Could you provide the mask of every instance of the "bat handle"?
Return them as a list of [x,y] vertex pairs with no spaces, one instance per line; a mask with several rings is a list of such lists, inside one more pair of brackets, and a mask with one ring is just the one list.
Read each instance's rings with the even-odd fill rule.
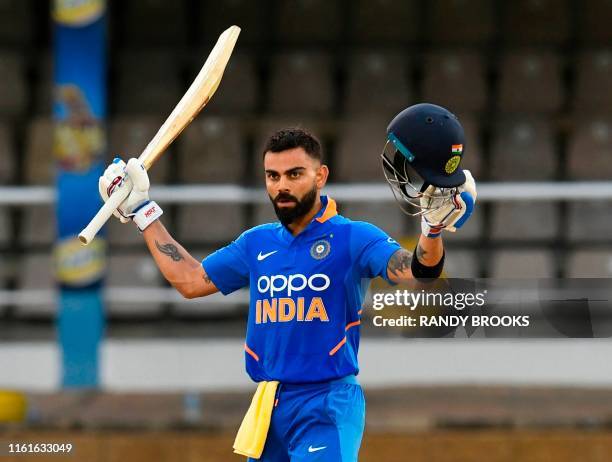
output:
[[87,245],[93,240],[96,235],[112,215],[117,208],[128,196],[131,191],[130,188],[124,188],[120,188],[112,194],[92,219],[88,225],[82,230],[78,237],[82,244]]

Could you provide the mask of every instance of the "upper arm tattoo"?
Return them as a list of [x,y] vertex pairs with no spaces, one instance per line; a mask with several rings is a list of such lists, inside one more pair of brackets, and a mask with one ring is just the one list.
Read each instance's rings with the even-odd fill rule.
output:
[[156,239],[155,243],[158,250],[162,253],[170,257],[173,261],[177,262],[185,259],[181,254],[178,249],[173,243],[160,244]]
[[395,275],[399,275],[411,267],[412,253],[405,249],[401,248],[393,254],[388,263],[388,271]]

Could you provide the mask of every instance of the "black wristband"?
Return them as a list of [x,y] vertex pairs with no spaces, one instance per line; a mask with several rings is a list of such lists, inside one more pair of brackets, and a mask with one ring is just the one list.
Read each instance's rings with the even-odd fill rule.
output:
[[426,281],[439,278],[442,272],[444,265],[445,255],[445,251],[438,263],[434,266],[427,266],[423,264],[418,260],[416,247],[412,257],[411,267],[412,273],[415,278],[420,281]]

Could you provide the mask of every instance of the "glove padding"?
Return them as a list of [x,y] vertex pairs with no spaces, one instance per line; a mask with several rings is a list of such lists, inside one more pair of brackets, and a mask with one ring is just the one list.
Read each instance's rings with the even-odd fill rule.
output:
[[130,159],[126,165],[124,161],[116,157],[106,169],[103,175],[99,179],[99,192],[105,203],[111,195],[120,188],[128,188],[130,193],[126,200],[122,202],[119,206],[113,213],[123,224],[131,221],[137,211],[150,202],[149,195],[150,182],[146,171],[140,162],[135,158]]
[[442,191],[438,188],[430,185],[425,191],[425,197],[421,198],[421,206],[432,208],[432,212],[426,213],[422,216],[421,226],[423,235],[430,237],[438,237],[444,229],[453,232],[462,227],[472,214],[476,200],[477,195],[475,182],[470,170],[464,170],[466,178],[466,182],[457,188],[457,192],[452,196],[450,201],[448,201],[448,196],[443,196]]

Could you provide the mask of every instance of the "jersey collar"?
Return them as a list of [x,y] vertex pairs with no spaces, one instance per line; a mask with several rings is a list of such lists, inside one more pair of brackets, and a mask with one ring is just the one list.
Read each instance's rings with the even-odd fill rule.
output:
[[315,220],[320,223],[324,223],[332,217],[337,215],[337,208],[335,200],[328,196],[322,195],[320,199],[322,204],[321,210],[315,216],[313,220]]
[[[322,204],[321,208],[309,224],[298,236],[306,235],[316,224],[322,224],[338,214],[335,200],[323,194],[320,198]],[[295,236],[283,225],[279,221],[280,232],[281,238],[287,242],[292,242],[297,236]]]

